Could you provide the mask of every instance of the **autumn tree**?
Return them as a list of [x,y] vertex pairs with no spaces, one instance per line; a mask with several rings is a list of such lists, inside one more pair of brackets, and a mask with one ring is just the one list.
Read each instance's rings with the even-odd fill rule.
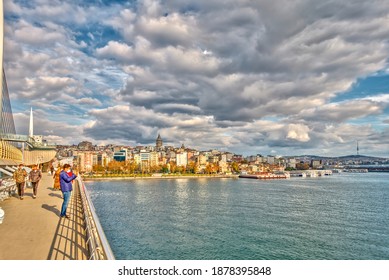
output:
[[92,170],[96,172],[101,172],[105,171],[105,168],[101,165],[96,164],[98,165],[93,165]]
[[208,174],[210,174],[217,173],[219,169],[219,166],[216,164],[212,163],[208,163],[205,169],[205,173]]
[[176,171],[176,167],[177,167],[175,162],[173,161],[171,161],[168,163],[170,167],[170,173],[175,173]]
[[239,164],[236,162],[232,162],[231,165],[232,170],[237,173],[239,172]]
[[297,163],[296,165],[296,169],[299,170],[308,170],[309,168],[309,164],[307,163]]
[[169,173],[169,169],[167,165],[168,164],[163,164],[161,167],[161,172],[164,173]]
[[112,161],[108,163],[108,168],[106,168],[110,171],[114,172],[118,172],[124,169],[125,162],[121,162],[113,160],[114,161]]
[[192,161],[188,163],[187,170],[190,173],[197,174],[198,172],[198,166],[196,162]]

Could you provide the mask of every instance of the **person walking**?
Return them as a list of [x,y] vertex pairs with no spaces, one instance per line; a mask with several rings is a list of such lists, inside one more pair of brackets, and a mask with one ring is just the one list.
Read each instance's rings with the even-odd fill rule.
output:
[[66,213],[72,190],[72,181],[78,176],[74,174],[73,173],[70,177],[68,174],[70,171],[70,165],[68,164],[64,164],[63,169],[60,174],[60,184],[61,190],[63,194],[63,202],[60,216],[63,217],[70,218],[70,216]]
[[58,166],[56,171],[54,172],[53,170],[53,176],[54,182],[53,189],[57,191],[58,190],[60,190],[60,174],[62,170],[61,170],[60,166]]
[[37,165],[33,165],[29,175],[29,179],[32,185],[33,191],[33,198],[35,199],[37,195],[37,191],[39,183],[42,177],[42,172],[39,170]]
[[23,169],[24,165],[23,164],[19,164],[18,169],[13,173],[13,177],[16,182],[17,190],[18,188],[18,193],[20,200],[23,200],[24,196],[24,192],[26,177],[28,176],[26,170]]

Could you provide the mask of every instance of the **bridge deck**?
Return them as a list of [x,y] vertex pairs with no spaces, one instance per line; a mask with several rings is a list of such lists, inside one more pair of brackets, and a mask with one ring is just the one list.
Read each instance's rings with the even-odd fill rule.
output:
[[7,260],[43,260],[47,259],[56,260],[77,260],[88,259],[88,247],[86,243],[86,236],[81,203],[78,188],[75,187],[68,208],[69,219],[59,217],[62,203],[62,192],[52,190],[53,180],[51,176],[44,174],[38,190],[38,194],[36,199],[32,199],[32,189],[27,187],[23,201],[16,196],[1,202],[0,205],[5,212],[4,220],[0,227],[0,259]]

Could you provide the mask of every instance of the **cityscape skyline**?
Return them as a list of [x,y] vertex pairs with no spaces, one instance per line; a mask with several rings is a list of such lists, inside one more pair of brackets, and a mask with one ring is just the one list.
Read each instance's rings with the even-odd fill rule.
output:
[[[359,160],[364,158],[367,159],[376,159],[389,160],[389,158],[382,156],[375,156],[359,154],[359,145],[357,141],[356,148],[356,153],[344,155],[324,156],[316,154],[287,154],[283,155],[259,153],[255,154],[243,153],[237,153],[231,150],[223,149],[219,150],[211,148],[201,149],[199,150],[195,148],[186,146],[184,143],[166,144],[163,141],[162,137],[158,134],[154,144],[150,144],[144,145],[140,144],[135,146],[127,145],[123,145],[112,143],[101,145],[88,141],[82,141],[78,143],[66,144],[61,145],[57,145],[57,151],[67,147],[84,151],[101,151],[101,148],[105,148],[109,147],[118,149],[119,148],[135,150],[148,152],[152,151],[155,152],[159,152],[167,150],[173,150],[194,151],[202,153],[215,152],[218,154],[229,154],[233,155],[242,156],[242,158],[248,158],[257,156],[266,157],[268,156],[276,158],[300,158],[304,157],[325,159],[326,158],[353,158]],[[84,147],[89,147],[87,149]]]
[[[289,178],[285,171],[308,170],[328,170],[328,175],[332,173],[332,168],[337,172],[344,171],[346,165],[346,172],[368,172],[367,165],[371,172],[387,172],[388,168],[389,158],[372,157],[361,155],[353,155],[337,157],[323,157],[312,155],[289,155],[282,157],[271,155],[256,155],[244,156],[228,151],[209,150],[205,151],[200,151],[181,145],[181,147],[167,146],[163,145],[163,140],[159,134],[155,142],[155,146],[139,146],[135,147],[115,145],[98,146],[88,141],[81,142],[76,145],[63,145],[57,146],[57,155],[62,164],[72,162],[80,172],[136,172],[158,173],[213,174],[231,175],[240,172],[242,176],[248,173],[253,174],[260,172],[271,173],[275,172],[284,179]],[[349,168],[356,165],[359,169]],[[366,168],[360,168],[361,164]]]
[[17,133],[28,134],[30,107],[34,109],[35,133],[44,135],[47,140],[59,144],[72,144],[87,140],[97,144],[152,145],[159,133],[167,145],[184,144],[197,150],[218,149],[245,155],[260,154],[270,155],[311,154],[326,156],[358,154],[373,156],[389,157],[389,88],[387,27],[389,4],[381,1],[360,2],[302,1],[292,4],[286,1],[275,4],[267,1],[171,1],[164,3],[157,1],[79,1],[72,3],[44,0],[28,1],[4,0],[4,64]]

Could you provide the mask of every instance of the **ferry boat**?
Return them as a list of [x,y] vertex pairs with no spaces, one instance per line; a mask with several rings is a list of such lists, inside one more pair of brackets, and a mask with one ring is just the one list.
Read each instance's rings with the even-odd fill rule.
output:
[[368,173],[368,169],[344,169],[343,173],[344,172],[353,173]]
[[239,178],[258,179],[286,179],[290,177],[288,173],[276,173],[278,174],[267,172],[259,172],[253,174],[241,173],[239,176]]

